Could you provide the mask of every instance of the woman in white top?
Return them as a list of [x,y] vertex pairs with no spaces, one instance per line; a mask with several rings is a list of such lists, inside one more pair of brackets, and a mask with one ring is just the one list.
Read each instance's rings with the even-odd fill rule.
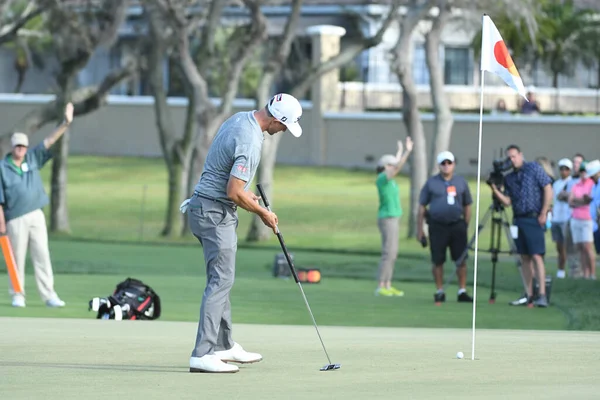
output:
[[566,236],[567,223],[571,215],[571,210],[567,201],[568,197],[567,192],[567,187],[572,178],[571,173],[573,166],[571,160],[563,157],[558,163],[560,178],[554,181],[553,186],[553,197],[552,220],[551,231],[552,239],[556,244],[558,255],[558,263],[557,278],[565,278],[566,250]]

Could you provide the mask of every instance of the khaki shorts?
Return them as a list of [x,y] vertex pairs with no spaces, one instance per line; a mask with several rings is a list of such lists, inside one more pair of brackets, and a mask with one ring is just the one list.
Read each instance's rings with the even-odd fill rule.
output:
[[593,235],[593,220],[587,220],[571,219],[570,224],[571,235],[574,243],[593,243],[594,240]]

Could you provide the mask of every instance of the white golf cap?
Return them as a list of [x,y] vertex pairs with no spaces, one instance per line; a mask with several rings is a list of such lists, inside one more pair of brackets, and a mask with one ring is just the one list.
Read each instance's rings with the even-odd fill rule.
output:
[[398,161],[394,155],[388,154],[389,155],[384,155],[379,159],[378,163],[378,167],[383,167],[387,165],[396,165]]
[[293,96],[283,93],[274,95],[267,105],[269,111],[275,118],[286,126],[293,136],[300,137],[302,133],[302,129],[299,123],[299,120],[302,115],[302,108],[298,100]]
[[448,160],[452,162],[456,161],[455,160],[454,156],[451,152],[447,151],[442,151],[444,152],[440,152],[437,156],[437,164],[441,164],[443,161]]
[[559,169],[561,167],[566,167],[570,169],[571,171],[573,168],[573,164],[571,160],[567,158],[562,158],[564,159],[559,160],[558,165]]
[[588,162],[586,165],[586,172],[589,177],[593,176],[600,172],[600,160],[595,160]]
[[11,139],[11,143],[12,147],[15,147],[19,145],[27,147],[29,146],[28,136],[24,133],[17,132],[12,135]]

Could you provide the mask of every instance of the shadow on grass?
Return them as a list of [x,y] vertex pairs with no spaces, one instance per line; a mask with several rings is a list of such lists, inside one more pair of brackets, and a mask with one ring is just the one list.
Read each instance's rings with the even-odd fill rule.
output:
[[140,372],[147,372],[190,373],[187,369],[180,366],[159,366],[137,365],[102,364],[98,365],[67,363],[53,363],[31,362],[9,362],[5,361],[0,363],[0,366],[13,367],[27,367],[38,368],[63,369],[75,369],[79,370],[83,369],[92,370],[102,370]]

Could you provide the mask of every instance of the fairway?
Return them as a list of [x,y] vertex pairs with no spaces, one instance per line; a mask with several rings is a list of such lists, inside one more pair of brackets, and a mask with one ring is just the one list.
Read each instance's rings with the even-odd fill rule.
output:
[[[370,399],[385,396],[390,398],[447,399],[483,398],[490,399],[563,399],[567,398],[588,399],[597,398],[600,387],[596,374],[600,364],[595,349],[600,341],[600,333],[588,332],[496,330],[478,330],[476,337],[476,361],[471,360],[471,331],[467,329],[424,329],[402,328],[319,327],[333,363],[342,363],[341,370],[325,372],[318,371],[327,361],[313,326],[234,325],[234,339],[249,350],[262,353],[264,360],[260,363],[242,366],[237,374],[192,374],[188,372],[188,361],[196,331],[196,323],[153,321],[127,321],[123,322],[96,320],[25,318],[0,318],[1,355],[0,364],[0,392],[5,399],[101,399],[114,398],[177,399]],[[465,352],[465,360],[455,359],[456,351]]]

